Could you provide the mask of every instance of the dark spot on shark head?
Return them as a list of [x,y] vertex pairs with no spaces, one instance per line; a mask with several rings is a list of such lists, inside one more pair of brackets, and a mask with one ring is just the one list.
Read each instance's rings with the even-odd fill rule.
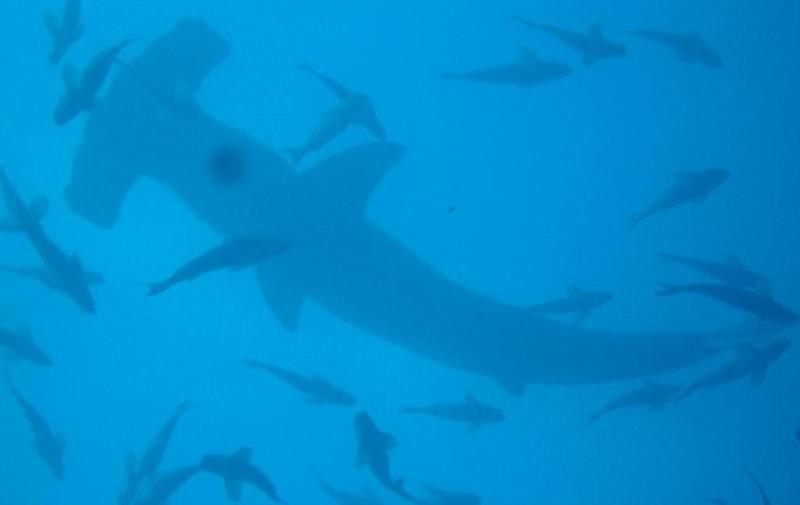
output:
[[244,153],[235,147],[225,146],[216,149],[211,154],[209,158],[208,163],[212,179],[216,183],[223,186],[229,186],[237,183],[241,181],[245,175],[248,169],[248,161]]

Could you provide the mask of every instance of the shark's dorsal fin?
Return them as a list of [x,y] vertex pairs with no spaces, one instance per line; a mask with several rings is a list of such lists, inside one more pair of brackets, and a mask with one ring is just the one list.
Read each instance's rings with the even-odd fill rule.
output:
[[308,202],[332,202],[333,207],[320,205],[320,213],[325,215],[325,219],[330,220],[344,217],[348,219],[361,218],[372,193],[388,171],[390,167],[398,161],[404,150],[401,145],[387,142],[377,142],[348,149],[317,164],[297,179],[300,204],[308,206]]

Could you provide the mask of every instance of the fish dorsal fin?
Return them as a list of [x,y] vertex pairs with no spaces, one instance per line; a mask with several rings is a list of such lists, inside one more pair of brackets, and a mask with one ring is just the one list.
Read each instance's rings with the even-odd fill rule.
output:
[[50,206],[49,201],[46,197],[40,197],[31,202],[29,206],[28,213],[31,218],[37,222],[41,220],[46,215],[48,211]]
[[241,502],[243,491],[243,485],[241,480],[229,478],[225,478],[224,483],[227,495],[232,502],[237,503]]
[[231,462],[242,463],[249,463],[252,457],[253,452],[250,447],[245,446],[239,449],[232,454],[230,458]]
[[76,69],[73,65],[69,64],[65,64],[62,70],[61,78],[64,84],[68,91],[75,91],[79,89],[78,74]]
[[[390,168],[398,161],[404,150],[399,144],[384,142],[377,142],[350,148],[315,165],[307,172],[298,177],[298,204],[307,208],[309,202],[320,203],[317,206],[320,217],[324,216],[326,220],[343,218],[347,220],[360,219],[373,192]],[[331,205],[320,205],[325,202],[331,202]]]
[[517,47],[519,60],[523,62],[530,63],[541,62],[541,59],[536,51],[526,46],[520,45]]

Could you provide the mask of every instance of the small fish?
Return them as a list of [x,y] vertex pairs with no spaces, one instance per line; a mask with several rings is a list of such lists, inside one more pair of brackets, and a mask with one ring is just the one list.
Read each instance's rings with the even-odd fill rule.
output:
[[598,421],[607,414],[613,411],[632,408],[648,408],[652,411],[660,409],[664,407],[682,391],[682,387],[653,381],[646,381],[640,387],[627,392],[612,400],[591,415],[586,424],[593,424]]
[[782,323],[792,323],[797,321],[797,315],[790,309],[774,301],[771,297],[743,289],[727,285],[706,283],[695,283],[682,285],[662,284],[662,288],[656,295],[664,297],[683,293],[691,293],[713,299],[726,305],[755,315],[762,319]]
[[66,294],[85,312],[93,315],[95,311],[95,302],[88,285],[87,275],[77,255],[67,256],[48,236],[41,224],[41,220],[47,211],[48,206],[46,200],[40,199],[29,206],[25,204],[12,185],[4,170],[0,166],[0,190],[3,194],[8,212],[8,217],[0,222],[0,231],[22,233],[29,241],[43,262],[48,272],[46,276],[53,285]]
[[729,178],[730,174],[726,169],[718,168],[695,172],[682,170],[675,173],[675,184],[643,211],[635,213],[630,216],[630,229],[634,228],[644,220],[654,215],[689,202],[699,203],[704,201],[712,191],[716,189]]
[[480,402],[472,394],[467,394],[461,402],[451,403],[434,403],[426,406],[414,407],[403,407],[402,412],[406,414],[422,414],[440,418],[456,422],[462,422],[467,424],[469,433],[475,433],[483,426],[490,423],[498,423],[504,421],[505,417],[502,411]]
[[542,31],[554,37],[567,46],[583,54],[583,62],[584,66],[590,66],[603,59],[615,59],[623,57],[627,52],[625,46],[619,43],[608,40],[604,35],[599,25],[592,25],[586,33],[568,30],[547,24],[534,22],[519,16],[512,16],[513,20],[517,21],[532,30]]
[[456,80],[497,84],[513,85],[523,88],[529,88],[547,82],[563,78],[571,74],[572,70],[569,66],[559,63],[542,60],[537,53],[530,49],[521,47],[516,61],[483,69],[458,73],[450,72],[442,74],[440,78],[444,80]]
[[536,305],[530,306],[528,309],[536,313],[555,315],[570,314],[574,314],[576,323],[582,323],[593,310],[607,303],[613,299],[613,294],[605,291],[588,291],[576,286],[570,286],[566,297]]
[[15,331],[0,327],[0,347],[12,356],[38,365],[47,367],[52,366],[53,362],[49,357],[36,343],[32,337],[28,329],[20,324]]
[[203,457],[201,461],[201,466],[204,471],[217,475],[223,478],[226,491],[230,500],[236,503],[241,501],[243,484],[248,484],[256,488],[277,503],[284,503],[279,496],[273,484],[263,472],[251,462],[252,450],[248,447],[242,447],[231,455],[222,455],[210,454]]
[[175,494],[181,488],[202,469],[199,465],[190,465],[162,475],[155,480],[147,495],[143,498],[134,502],[135,505],[167,505],[169,501]]
[[317,78],[339,99],[339,103],[333,108],[323,113],[316,128],[302,146],[284,150],[296,166],[307,154],[319,150],[344,131],[351,125],[357,125],[367,130],[376,138],[380,140],[386,140],[385,130],[377,116],[374,105],[369,97],[365,94],[352,92],[342,84],[332,78],[317,71],[308,64],[299,64],[296,68]]
[[45,25],[52,38],[52,46],[49,56],[49,60],[52,65],[57,65],[70,48],[79,40],[83,33],[83,27],[81,24],[81,7],[80,0],[66,0],[62,10],[60,20],[57,14],[50,12],[45,13]]
[[53,476],[61,482],[64,476],[63,455],[66,440],[63,436],[54,434],[46,421],[36,408],[18,391],[8,371],[4,370],[5,377],[12,392],[29,425],[33,436],[36,452],[48,468]]
[[697,391],[734,382],[749,377],[751,386],[755,387],[761,384],[765,378],[769,367],[783,355],[790,346],[789,342],[785,340],[777,340],[759,347],[753,346],[743,346],[738,349],[738,354],[732,360],[695,381],[683,390],[677,398],[682,399]]
[[102,87],[114,63],[118,62],[118,55],[131,41],[126,39],[98,53],[79,77],[72,66],[65,66],[62,74],[65,90],[53,113],[53,121],[58,126],[65,125],[84,111],[90,110],[96,103],[97,95]]
[[398,445],[394,436],[379,429],[369,415],[363,411],[355,415],[354,423],[358,445],[356,461],[356,466],[360,468],[366,466],[372,473],[378,482],[386,488],[401,497],[413,502],[419,501],[405,491],[404,479],[393,479],[390,470],[389,453]]
[[754,272],[745,267],[737,257],[731,255],[724,261],[715,261],[665,253],[658,255],[665,261],[682,265],[692,270],[699,272],[717,280],[736,287],[754,290],[765,294],[770,292],[769,283],[765,277]]
[[315,374],[310,377],[303,376],[278,367],[254,360],[245,360],[245,364],[252,368],[265,371],[297,390],[307,395],[307,402],[312,405],[328,405],[351,406],[357,404],[356,400],[351,394],[344,390],[335,386],[325,379]]
[[176,284],[195,279],[207,273],[219,270],[226,269],[237,271],[252,267],[265,260],[284,253],[288,250],[288,243],[267,239],[245,237],[245,238],[230,239],[194,258],[182,266],[166,280],[150,284],[149,295],[153,296],[162,293]]
[[136,495],[141,483],[145,480],[154,481],[158,476],[158,469],[169,444],[173,433],[178,422],[189,408],[188,403],[182,403],[175,410],[147,449],[138,465],[131,453],[126,461],[127,481],[126,487],[121,494],[118,501],[120,505],[126,505],[131,502]]
[[628,33],[657,43],[672,49],[680,61],[687,63],[698,63],[715,68],[719,68],[723,66],[722,58],[707,46],[700,35],[695,32],[690,32],[686,34],[681,34],[663,31],[647,30],[628,31]]

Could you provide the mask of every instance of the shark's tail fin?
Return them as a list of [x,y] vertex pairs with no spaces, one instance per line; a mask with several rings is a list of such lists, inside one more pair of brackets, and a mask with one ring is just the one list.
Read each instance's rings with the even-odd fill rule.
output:
[[593,413],[588,416],[585,422],[585,426],[588,427],[592,426],[600,420],[605,414],[604,410],[600,410]]
[[171,284],[167,281],[158,282],[152,283],[148,285],[148,296],[155,296],[164,292],[168,290]]
[[660,290],[655,294],[662,297],[672,296],[681,292],[682,289],[681,286],[674,285],[662,283],[659,285],[661,286]]

